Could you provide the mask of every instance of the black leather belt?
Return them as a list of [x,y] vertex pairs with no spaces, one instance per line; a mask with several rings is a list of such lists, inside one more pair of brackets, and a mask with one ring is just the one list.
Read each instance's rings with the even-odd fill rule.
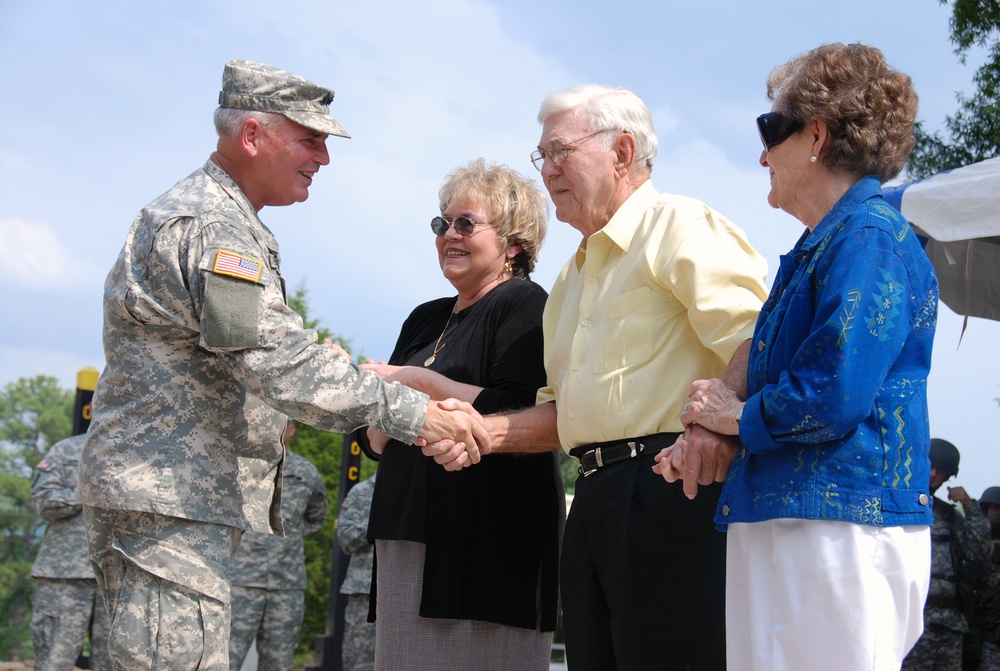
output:
[[571,449],[569,453],[580,460],[579,473],[586,478],[601,469],[610,465],[634,458],[644,453],[654,450],[658,451],[673,444],[681,434],[677,433],[659,433],[647,436],[617,441],[612,441],[581,446]]

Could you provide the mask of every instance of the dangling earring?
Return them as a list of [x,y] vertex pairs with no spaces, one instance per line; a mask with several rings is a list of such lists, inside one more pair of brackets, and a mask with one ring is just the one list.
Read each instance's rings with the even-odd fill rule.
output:
[[510,274],[511,274],[513,269],[512,267],[512,263],[510,258],[507,258],[504,265],[504,272]]
[[818,159],[817,160],[817,156],[814,155],[810,157],[810,162],[812,163],[816,163]]

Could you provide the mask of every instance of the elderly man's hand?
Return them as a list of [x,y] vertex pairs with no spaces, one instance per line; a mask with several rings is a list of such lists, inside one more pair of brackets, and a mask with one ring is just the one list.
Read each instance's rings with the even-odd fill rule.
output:
[[416,444],[422,448],[422,452],[450,471],[457,470],[479,462],[482,454],[488,453],[491,443],[489,434],[483,425],[483,418],[469,403],[455,399],[447,399],[443,401],[431,401],[425,421]]
[[690,425],[674,444],[662,450],[654,459],[657,463],[653,467],[653,471],[659,474],[668,482],[683,481],[683,490],[688,499],[694,499],[698,491],[698,485],[708,485],[714,482],[723,482],[738,448],[738,441],[731,437],[714,433],[698,425]]
[[735,436],[739,431],[739,425],[735,418],[743,403],[736,394],[719,379],[693,381],[691,386],[687,403],[679,418],[686,428],[694,423],[715,432]]

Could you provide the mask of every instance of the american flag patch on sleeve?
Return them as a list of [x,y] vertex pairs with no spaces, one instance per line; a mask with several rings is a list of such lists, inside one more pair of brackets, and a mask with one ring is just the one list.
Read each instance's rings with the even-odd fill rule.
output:
[[258,281],[262,272],[262,262],[224,250],[219,250],[213,267],[212,272],[254,282]]

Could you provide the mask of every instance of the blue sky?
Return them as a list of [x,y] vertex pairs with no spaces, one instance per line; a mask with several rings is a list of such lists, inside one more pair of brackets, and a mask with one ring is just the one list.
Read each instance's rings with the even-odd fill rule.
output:
[[[292,286],[305,282],[313,317],[352,342],[353,351],[377,358],[389,355],[401,322],[416,304],[452,292],[440,275],[428,222],[437,212],[437,190],[446,172],[478,156],[497,161],[538,178],[527,157],[538,141],[537,108],[545,93],[577,83],[594,82],[631,87],[650,105],[661,144],[652,179],[659,190],[700,197],[743,227],[772,268],[803,230],[796,220],[767,206],[768,174],[757,164],[760,148],[753,119],[769,107],[763,83],[771,68],[825,41],[865,42],[881,48],[892,65],[910,74],[921,97],[920,118],[933,130],[955,109],[955,92],[969,89],[976,58],[961,66],[948,39],[949,7],[932,0],[842,0],[834,5],[781,0],[766,3],[724,2],[469,1],[301,2],[154,0],[132,1],[0,0],[0,129],[0,263],[6,282],[0,338],[0,384],[39,374],[54,375],[70,388],[80,367],[103,367],[100,333],[102,282],[138,209],[203,163],[216,143],[211,121],[225,60],[245,57],[292,70],[337,91],[332,111],[354,139],[330,138],[331,164],[319,172],[306,203],[261,212],[281,244],[284,273]],[[942,306],[930,387],[932,432],[955,443],[963,453],[961,483],[975,496],[1000,480],[1000,410],[993,399],[1000,396],[1000,324],[973,319],[960,347],[961,320]],[[577,232],[553,218],[534,279],[547,288],[578,243]]]

